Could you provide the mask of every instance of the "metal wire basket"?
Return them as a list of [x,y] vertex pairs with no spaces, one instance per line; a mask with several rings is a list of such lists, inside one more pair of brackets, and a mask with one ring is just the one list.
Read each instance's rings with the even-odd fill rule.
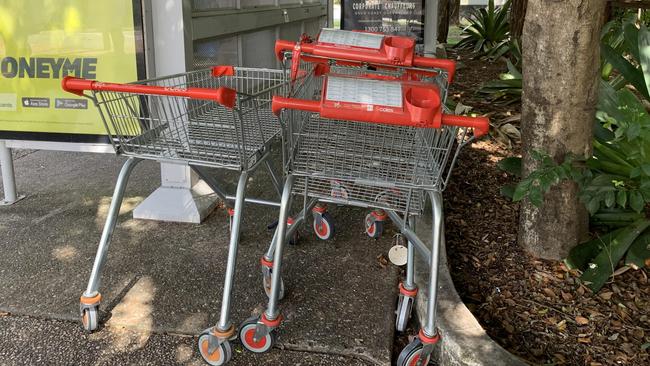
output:
[[[294,193],[332,202],[418,214],[423,208],[423,191],[444,191],[456,158],[461,149],[472,137],[467,127],[445,126],[438,128],[424,128],[371,123],[323,118],[319,114],[298,110],[286,110],[282,118],[287,128],[285,139],[288,155],[285,164],[286,172],[297,177]],[[297,88],[304,99],[319,100],[322,96],[323,76],[306,74]],[[346,75],[367,76],[368,71],[361,68],[341,68]],[[446,86],[444,77],[435,76],[428,82]],[[399,70],[389,72],[383,71],[382,75],[399,76]],[[441,98],[445,94],[441,88]]]
[[281,127],[276,118],[270,111],[272,96],[277,95],[287,95],[289,87],[285,73],[280,70],[228,67],[202,70],[134,83],[129,85],[161,87],[170,92],[202,88],[215,90],[223,87],[233,89],[237,92],[234,107],[229,108],[213,100],[189,98],[185,96],[149,94],[145,92],[125,92],[110,90],[92,90],[92,95],[100,111],[107,130],[113,137],[113,143],[117,153],[146,159],[180,161],[199,165],[239,170],[246,170],[254,166],[272,139],[280,133]]

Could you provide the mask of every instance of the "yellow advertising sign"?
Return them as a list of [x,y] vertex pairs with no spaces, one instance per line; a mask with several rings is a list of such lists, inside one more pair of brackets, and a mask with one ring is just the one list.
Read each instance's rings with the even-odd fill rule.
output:
[[130,82],[138,79],[139,63],[144,56],[138,50],[142,49],[141,19],[140,0],[0,0],[0,138],[19,138],[24,135],[28,139],[35,134],[46,134],[56,140],[62,135],[64,141],[88,141],[87,137],[106,135],[105,128],[97,110],[90,100],[66,92],[61,89],[61,78],[71,76],[115,82]]

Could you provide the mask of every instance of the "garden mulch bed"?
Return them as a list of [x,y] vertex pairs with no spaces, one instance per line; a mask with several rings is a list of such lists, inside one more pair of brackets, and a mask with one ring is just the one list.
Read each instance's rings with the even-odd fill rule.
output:
[[[579,365],[650,365],[650,289],[647,270],[630,270],[620,273],[596,295],[578,281],[578,273],[567,270],[562,263],[535,259],[517,245],[518,204],[511,202],[500,194],[500,187],[514,181],[495,166],[501,159],[518,154],[520,147],[516,141],[510,146],[494,139],[483,139],[462,152],[445,195],[446,233],[450,270],[458,291],[465,302],[491,337],[513,353],[533,363]],[[473,92],[484,82],[497,77],[505,68],[504,64],[469,59],[460,54],[460,61],[464,64],[452,89],[451,97],[473,107],[476,112],[489,114],[495,121],[520,113],[520,106],[500,107],[492,105]]]

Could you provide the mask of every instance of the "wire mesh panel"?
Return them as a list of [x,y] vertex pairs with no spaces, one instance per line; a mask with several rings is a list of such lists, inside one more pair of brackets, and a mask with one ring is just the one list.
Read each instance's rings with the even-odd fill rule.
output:
[[293,194],[313,197],[323,201],[354,206],[377,208],[401,212],[407,212],[411,214],[419,214],[423,208],[424,200],[423,190],[409,189],[395,187],[389,188],[366,183],[364,184],[349,180],[309,177],[297,175],[293,190]]
[[440,189],[440,177],[458,129],[445,127],[438,129],[397,126],[360,122],[325,119],[312,114],[301,130],[294,132],[297,152],[293,158],[292,170],[294,174],[317,177],[336,178],[391,188],[398,187],[436,189]]
[[293,192],[342,203],[416,213],[421,209],[421,190],[444,190],[451,163],[462,143],[457,143],[457,137],[465,135],[465,128],[447,127],[436,129],[399,126],[320,118],[317,114],[309,114],[299,130],[294,130],[292,139],[295,143],[289,163],[289,172],[295,176],[307,178],[305,185],[296,184]]
[[[285,171],[298,177],[293,193],[345,204],[386,209],[403,212],[419,213],[423,204],[422,190],[444,190],[454,161],[460,149],[469,139],[466,128],[446,126],[438,129],[401,126],[321,118],[318,114],[296,110],[288,110],[283,113],[282,119],[287,131],[286,141],[288,154],[285,163]],[[301,72],[293,87],[295,96],[302,99],[321,100],[324,75],[320,75],[313,63],[303,62],[300,68]],[[329,75],[347,75],[368,78],[400,79],[409,78],[406,68],[376,69],[365,66],[329,66]],[[435,74],[420,74],[419,81],[436,85],[444,102],[447,92],[447,75],[445,70]]]
[[211,69],[203,70],[140,82],[134,84],[164,87],[169,90],[195,88],[217,89],[224,86],[237,91],[236,106],[231,109],[211,100],[191,99],[174,96],[141,94],[109,91],[93,91],[108,130],[114,137],[114,144],[118,153],[157,160],[175,160],[202,165],[235,169],[247,169],[253,166],[271,140],[281,132],[281,126],[271,111],[271,100],[274,95],[287,95],[289,88],[284,72],[279,70],[244,68],[235,68],[234,75],[214,76]]

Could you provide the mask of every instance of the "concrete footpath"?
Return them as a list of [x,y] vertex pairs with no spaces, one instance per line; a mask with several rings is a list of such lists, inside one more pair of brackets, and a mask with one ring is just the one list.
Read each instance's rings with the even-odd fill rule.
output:
[[[137,166],[128,186],[102,281],[103,311],[100,329],[91,335],[83,332],[78,321],[78,299],[85,288],[122,158],[106,155],[38,151],[20,154],[15,163],[19,192],[29,196],[15,205],[0,208],[0,365],[77,365],[203,365],[195,349],[195,335],[218,321],[228,239],[228,219],[224,209],[218,209],[199,225],[133,220],[131,210],[157,187],[160,180],[158,164],[146,161]],[[391,231],[378,241],[368,238],[363,231],[364,210],[333,206],[330,210],[338,224],[335,239],[326,242],[318,241],[309,228],[303,228],[300,245],[287,247],[283,276],[288,293],[279,305],[286,320],[280,329],[277,348],[267,355],[254,355],[246,351],[235,341],[232,365],[390,365],[394,335],[394,313],[398,272],[397,267],[381,265],[377,258],[388,251],[393,242]],[[262,289],[259,260],[273,234],[266,226],[277,219],[277,210],[248,205],[245,212],[236,279],[232,318],[236,324],[264,310],[266,298]],[[259,196],[268,191],[265,173],[251,177],[250,195]]]

